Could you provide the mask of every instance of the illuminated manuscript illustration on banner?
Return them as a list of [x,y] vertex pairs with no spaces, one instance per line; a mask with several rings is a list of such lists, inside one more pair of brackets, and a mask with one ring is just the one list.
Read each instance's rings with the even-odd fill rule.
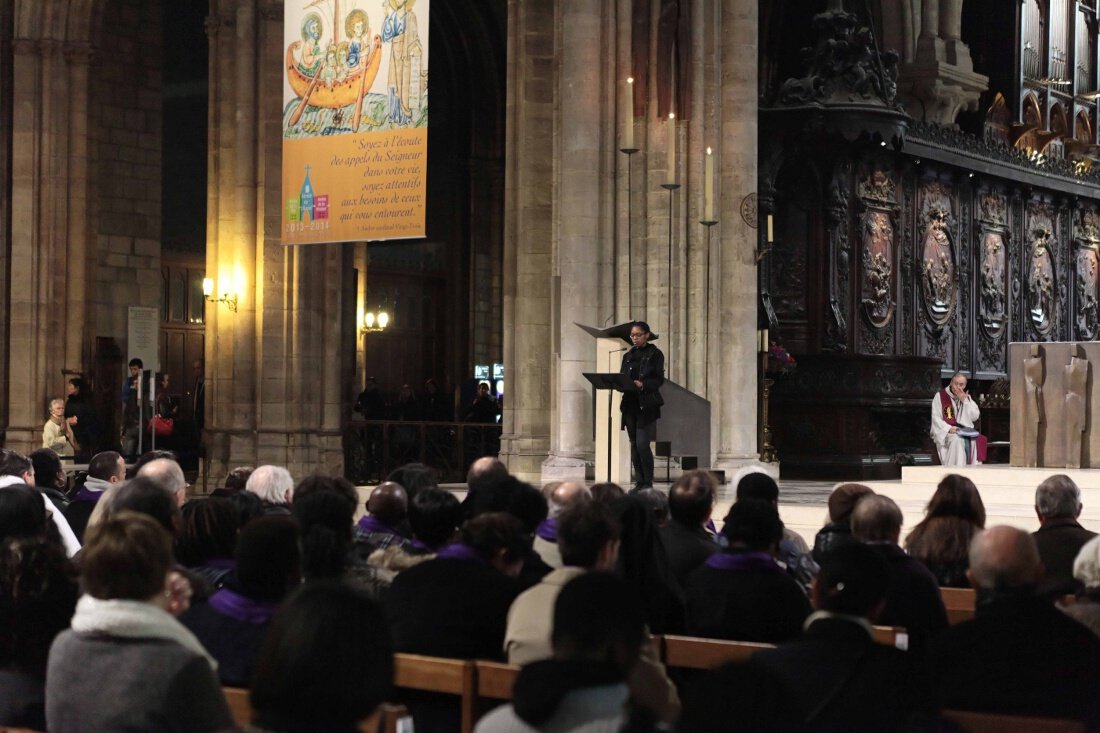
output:
[[382,240],[424,236],[427,175],[428,87],[428,25],[430,0],[286,0],[284,18],[282,216],[284,244]]

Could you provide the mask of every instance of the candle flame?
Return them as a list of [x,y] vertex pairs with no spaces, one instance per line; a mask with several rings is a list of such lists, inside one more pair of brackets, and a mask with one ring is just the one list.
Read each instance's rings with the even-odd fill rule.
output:
[[671,112],[670,112],[668,116],[670,120],[674,119],[675,118],[675,114]]
[[634,81],[633,77],[628,77],[626,81],[628,85],[629,84],[633,84],[634,82]]
[[712,154],[712,148],[708,146],[706,150],[706,152],[708,156]]

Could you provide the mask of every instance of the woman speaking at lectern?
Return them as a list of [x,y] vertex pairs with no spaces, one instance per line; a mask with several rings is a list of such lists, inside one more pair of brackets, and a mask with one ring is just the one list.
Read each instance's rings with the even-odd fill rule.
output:
[[664,355],[650,340],[656,338],[645,322],[636,321],[631,324],[630,337],[632,346],[623,357],[620,373],[627,376],[633,383],[635,391],[624,391],[620,406],[622,413],[622,427],[627,430],[631,449],[631,458],[635,479],[634,490],[652,487],[654,468],[654,457],[649,443],[656,437],[656,423],[660,416],[660,408],[663,403],[659,390],[664,381]]

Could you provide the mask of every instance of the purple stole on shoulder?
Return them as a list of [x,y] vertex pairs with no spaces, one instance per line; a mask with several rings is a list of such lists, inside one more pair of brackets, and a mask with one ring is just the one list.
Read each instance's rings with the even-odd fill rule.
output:
[[771,555],[765,552],[743,552],[739,553],[719,552],[711,555],[705,562],[706,567],[718,570],[736,572],[772,572],[780,574],[786,574]]
[[222,588],[213,594],[209,600],[210,607],[222,614],[247,624],[259,626],[269,623],[277,610],[278,604],[273,602],[258,601],[226,588]]

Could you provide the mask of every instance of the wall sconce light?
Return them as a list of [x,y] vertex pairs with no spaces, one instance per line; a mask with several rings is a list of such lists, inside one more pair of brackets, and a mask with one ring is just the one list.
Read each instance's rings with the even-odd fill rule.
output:
[[214,296],[214,280],[211,278],[203,278],[203,291],[205,299],[209,302],[216,303],[225,303],[231,312],[238,312],[238,298],[237,293],[223,292],[221,296],[216,298]]
[[388,326],[390,318],[386,311],[380,309],[378,313],[371,311],[365,313],[363,319],[363,325],[361,328],[361,333],[366,333],[381,332]]

